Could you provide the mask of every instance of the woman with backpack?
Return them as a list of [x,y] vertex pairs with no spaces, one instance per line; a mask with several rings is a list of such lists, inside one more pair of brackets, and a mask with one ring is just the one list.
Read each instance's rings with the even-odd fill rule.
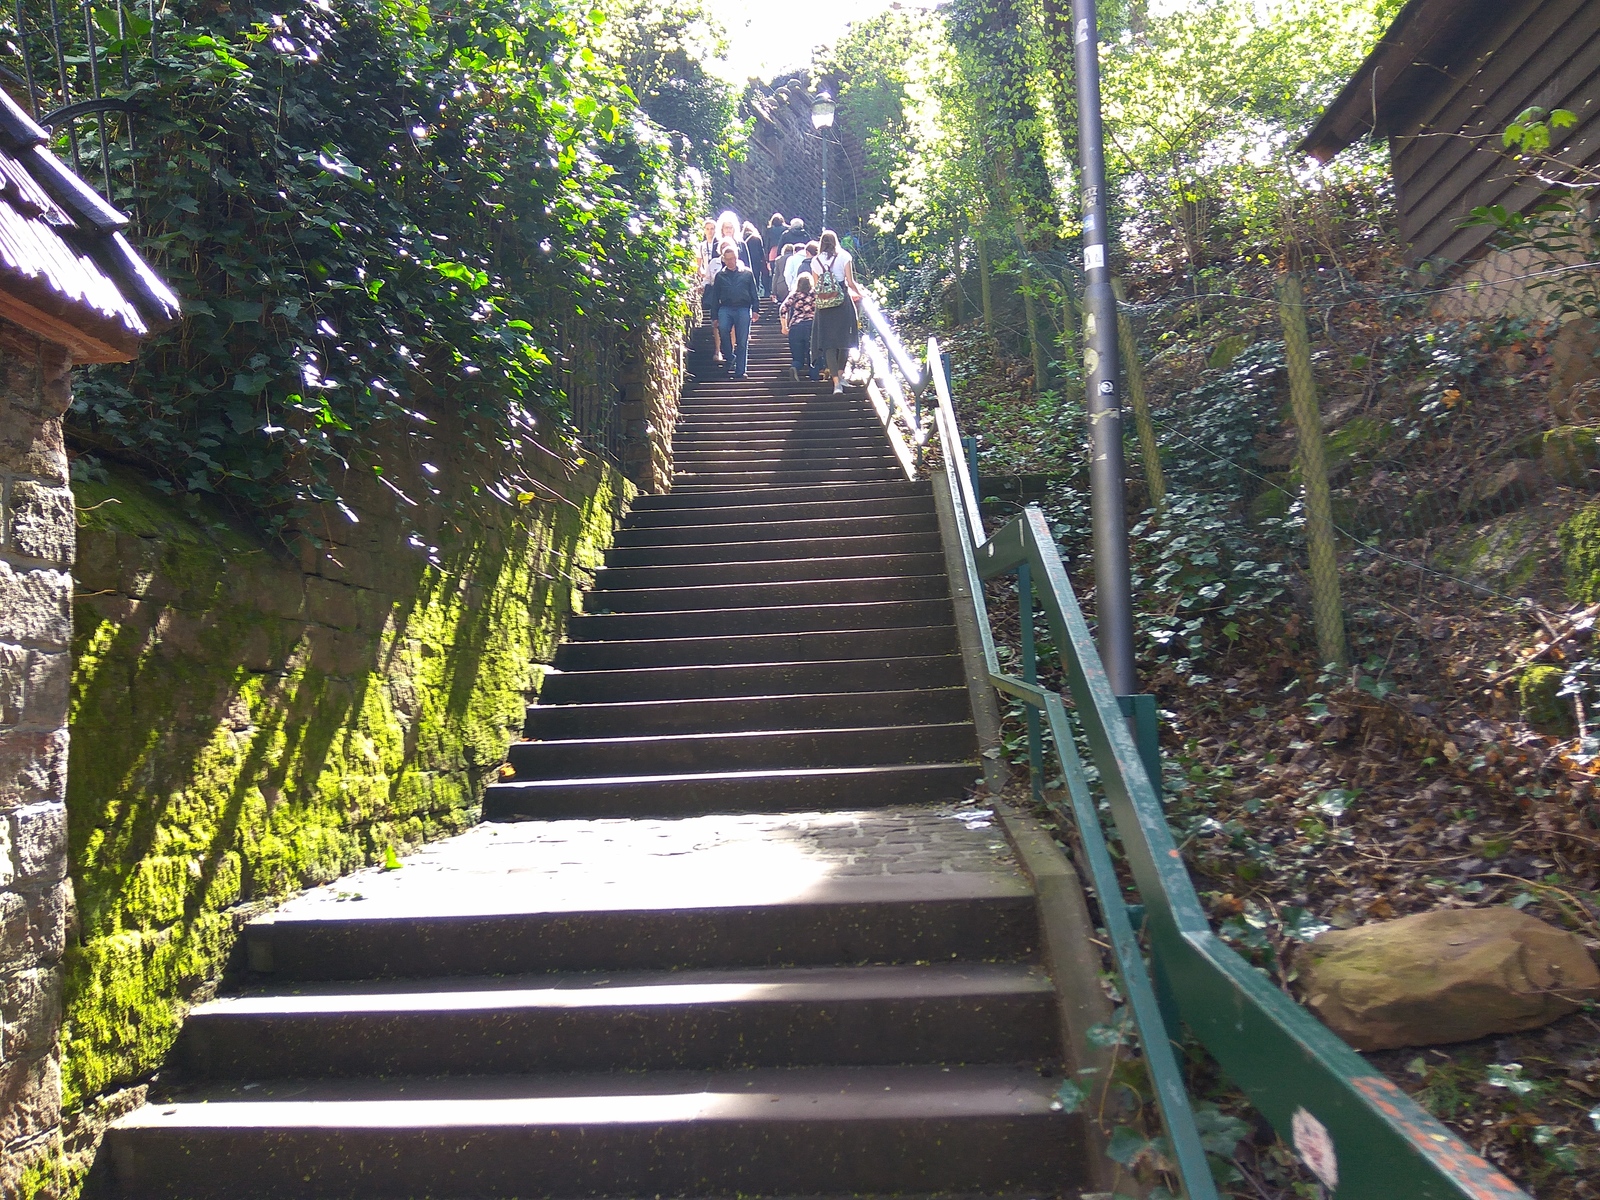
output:
[[858,319],[855,305],[861,293],[854,275],[852,255],[839,246],[836,232],[825,229],[818,240],[818,249],[811,262],[816,312],[812,330],[812,362],[824,359],[832,381],[835,395],[843,391],[843,374],[850,350],[857,345]]

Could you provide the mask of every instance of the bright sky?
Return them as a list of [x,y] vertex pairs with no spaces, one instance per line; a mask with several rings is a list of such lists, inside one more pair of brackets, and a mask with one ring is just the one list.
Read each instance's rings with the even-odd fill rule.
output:
[[815,46],[832,44],[852,21],[865,20],[893,6],[932,7],[932,0],[803,0],[795,4],[761,0],[707,0],[710,9],[726,27],[730,48],[726,64],[712,64],[713,68],[740,88],[751,75],[767,80],[792,69],[809,66]]

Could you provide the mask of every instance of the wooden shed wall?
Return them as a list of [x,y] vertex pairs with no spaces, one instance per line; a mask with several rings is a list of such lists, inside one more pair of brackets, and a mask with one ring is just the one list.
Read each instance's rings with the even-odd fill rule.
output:
[[1532,4],[1508,5],[1502,18],[1485,31],[1476,59],[1429,96],[1421,108],[1398,123],[1405,132],[1390,137],[1402,229],[1417,261],[1463,262],[1482,254],[1491,231],[1484,227],[1461,228],[1474,207],[1497,204],[1519,211],[1531,205],[1544,190],[1539,184],[1517,181],[1515,169],[1502,152],[1501,134],[1505,126],[1530,105],[1571,110],[1579,119],[1560,146],[1564,157],[1589,166],[1600,165],[1600,3],[1595,0],[1545,0]]

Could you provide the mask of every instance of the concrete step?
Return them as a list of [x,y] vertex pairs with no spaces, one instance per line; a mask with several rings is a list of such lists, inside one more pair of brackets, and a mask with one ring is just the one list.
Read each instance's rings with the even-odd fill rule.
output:
[[[757,562],[793,559],[823,559],[869,555],[940,554],[941,545],[937,531],[913,533],[810,538],[802,537],[782,541],[696,542],[614,548],[606,553],[607,566],[656,566],[676,564],[695,565],[738,562]],[[706,604],[729,603],[721,594],[705,597]]]
[[812,1068],[734,1072],[418,1078],[286,1082],[245,1091],[240,1086],[216,1088],[140,1109],[109,1130],[107,1147],[117,1194],[130,1200],[453,1196],[508,1197],[541,1196],[771,1196],[1044,1191],[1063,1196],[1087,1185],[1084,1118],[1051,1110],[1056,1081],[1027,1066]]
[[744,665],[661,667],[620,670],[549,672],[539,693],[543,704],[579,704],[661,700],[706,699],[727,696],[772,696],[854,691],[911,690],[953,686],[964,681],[959,653],[913,657],[848,659]]
[[716,467],[744,470],[768,470],[800,465],[810,468],[820,465],[893,465],[896,461],[885,441],[874,445],[840,446],[823,443],[807,447],[782,447],[735,449],[720,449],[700,451],[681,449],[673,455],[676,469],[699,472]]
[[675,443],[679,435],[696,440],[740,440],[772,437],[801,438],[815,440],[870,439],[882,444],[886,439],[883,429],[873,420],[827,420],[800,418],[759,417],[739,417],[694,419],[681,422],[675,432]]
[[752,635],[727,634],[682,638],[564,642],[558,649],[553,666],[561,672],[620,670],[660,667],[774,663],[952,654],[958,651],[953,625],[847,631],[811,631]]
[[752,562],[707,563],[698,565],[605,566],[597,573],[595,587],[604,590],[648,587],[716,587],[724,584],[936,574],[944,568],[943,556],[931,553],[776,560]]
[[[828,504],[835,501],[861,501],[865,499],[898,499],[907,496],[933,496],[933,489],[927,481],[899,479],[881,483],[813,483],[739,494],[739,504],[750,506],[781,507],[787,504]],[[659,509],[702,509],[730,503],[719,500],[713,493],[683,494],[670,492],[659,496],[641,496],[634,501],[635,513]]]
[[809,522],[827,519],[905,515],[925,516],[934,512],[932,500],[929,496],[908,495],[899,497],[854,500],[810,501],[792,499],[774,504],[764,503],[732,504],[724,507],[702,506],[692,510],[685,508],[635,508],[626,518],[628,528],[659,528],[682,524],[689,520],[714,525],[738,524],[756,517]]
[[585,777],[562,780],[507,780],[488,784],[483,801],[484,820],[639,818],[660,818],[729,813],[782,813],[929,803],[958,803],[982,772],[975,763],[941,762],[882,766],[859,766],[636,776]]
[[645,640],[843,630],[929,626],[948,622],[952,616],[949,599],[819,605],[800,610],[791,606],[580,615],[568,618],[567,637],[573,641]]
[[727,524],[714,524],[700,519],[698,514],[686,515],[679,523],[636,528],[626,526],[618,532],[615,544],[618,548],[681,546],[692,543],[717,544],[778,540],[812,542],[820,539],[915,533],[937,533],[937,517],[933,512],[871,516],[846,516],[822,519],[792,520],[779,513]]
[[555,779],[587,774],[701,773],[742,770],[965,761],[976,757],[976,740],[971,722],[837,729],[751,730],[680,735],[615,737],[512,742],[507,758],[518,779]]
[[845,467],[829,470],[805,470],[801,469],[740,472],[695,472],[684,470],[675,473],[674,489],[715,488],[726,488],[730,486],[777,486],[796,483],[868,482],[879,480],[889,480],[901,475],[899,466],[887,466],[880,467]]
[[527,706],[524,733],[529,738],[566,739],[665,734],[689,734],[857,726],[888,723],[899,725],[954,723],[970,721],[969,701],[965,687],[947,686],[939,688],[812,693],[780,696],[718,697],[691,700],[556,704],[547,701]]
[[815,436],[804,432],[792,433],[784,431],[750,431],[737,438],[680,431],[674,438],[674,460],[690,455],[702,456],[714,453],[760,453],[768,456],[795,453],[849,454],[858,451],[876,454],[888,445],[885,437],[868,432],[852,432],[839,436]]
[[944,574],[721,585],[713,589],[695,587],[626,589],[589,592],[585,604],[592,612],[655,612],[699,609],[709,601],[718,601],[733,608],[873,602],[941,598],[948,595],[948,582]]
[[177,1055],[186,1080],[266,1079],[355,1076],[532,1074],[545,1072],[703,1070],[773,1067],[1007,1063],[1058,1060],[1061,1056],[1051,982],[1038,967],[1026,964],[940,964],[516,976],[317,986],[219,999],[193,1009],[182,1029]]
[[430,896],[409,876],[404,891],[251,922],[245,932],[252,967],[281,980],[344,980],[708,968],[1031,961],[1038,951],[1034,895],[1020,878],[976,871],[849,875],[802,873],[793,878],[697,870],[691,889],[632,871],[613,876],[587,868],[567,881],[531,872],[519,875],[451,873],[443,878],[447,897]]

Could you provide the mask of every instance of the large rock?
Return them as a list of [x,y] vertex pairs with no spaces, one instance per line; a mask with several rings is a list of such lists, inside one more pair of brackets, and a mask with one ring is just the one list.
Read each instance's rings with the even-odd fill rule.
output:
[[1572,404],[1573,389],[1584,382],[1600,378],[1600,325],[1583,317],[1565,322],[1550,343],[1551,365],[1547,398],[1553,405]]
[[1447,1043],[1539,1027],[1577,1009],[1586,1000],[1600,996],[1600,972],[1577,937],[1509,907],[1462,910],[1440,910],[1358,928],[1325,932],[1299,953],[1300,982],[1312,1012],[1352,1046],[1363,1051]]
[[1461,491],[1457,507],[1464,518],[1471,519],[1507,512],[1525,504],[1538,493],[1545,479],[1539,465],[1527,460],[1514,460],[1499,467],[1491,473],[1469,479]]
[[1547,431],[1542,439],[1541,460],[1544,471],[1558,482],[1576,487],[1593,488],[1600,482],[1595,473],[1600,467],[1600,442],[1594,428],[1567,425]]

